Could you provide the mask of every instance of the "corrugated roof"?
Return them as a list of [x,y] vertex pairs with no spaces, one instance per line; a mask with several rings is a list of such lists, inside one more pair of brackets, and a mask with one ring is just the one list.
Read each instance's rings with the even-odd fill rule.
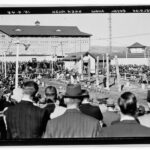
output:
[[80,37],[78,36],[85,37],[89,37],[92,35],[87,33],[82,32],[77,28],[79,27],[73,26],[28,26],[12,25],[0,25],[0,31],[1,31],[6,34],[13,37],[14,36],[75,36]]
[[129,48],[143,48],[147,47],[143,45],[137,42],[128,47]]

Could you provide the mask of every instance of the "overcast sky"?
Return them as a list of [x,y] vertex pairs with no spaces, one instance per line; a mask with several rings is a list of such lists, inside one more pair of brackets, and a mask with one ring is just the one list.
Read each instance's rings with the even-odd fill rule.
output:
[[[109,23],[108,19],[109,15],[107,14],[61,14],[57,15],[53,14],[48,14],[46,15],[0,15],[0,25],[34,25],[35,21],[38,20],[40,21],[41,25],[66,26],[78,26],[79,29],[83,32],[85,32],[93,35],[91,39],[91,45],[95,45],[104,46],[109,45],[109,40],[107,39],[109,36]],[[112,14],[112,45],[115,46],[128,46],[134,43],[134,42],[138,42],[144,45],[149,46],[150,46],[150,13],[144,14],[129,14],[125,13],[127,14]],[[117,37],[118,38],[113,38],[113,37]]]

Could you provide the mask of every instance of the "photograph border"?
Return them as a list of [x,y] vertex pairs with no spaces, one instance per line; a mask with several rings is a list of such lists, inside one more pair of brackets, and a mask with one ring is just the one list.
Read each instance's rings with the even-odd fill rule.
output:
[[[114,6],[65,6],[51,6],[53,7],[49,6],[36,7],[38,6],[32,7],[27,7],[23,6],[19,5],[21,6],[9,7],[11,6],[7,7],[0,6],[0,15],[19,15],[25,14],[23,15],[38,14],[74,14],[95,13],[119,13],[117,14],[124,13],[150,13],[150,5],[128,5],[122,6],[124,5]],[[119,144],[117,145],[124,144],[150,144],[150,137],[146,137],[140,138],[137,137],[133,138],[124,138],[126,137],[121,138],[117,138],[111,137],[113,138],[68,138],[64,139],[60,138],[50,139],[29,139],[9,140],[0,140],[0,144],[1,146],[5,146],[18,145],[16,146],[23,145],[86,145],[93,145],[97,144],[104,145],[110,145]]]

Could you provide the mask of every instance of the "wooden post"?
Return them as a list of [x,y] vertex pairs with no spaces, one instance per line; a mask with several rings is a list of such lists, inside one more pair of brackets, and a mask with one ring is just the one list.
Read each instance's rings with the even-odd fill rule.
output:
[[106,89],[109,90],[110,89],[109,86],[109,56],[107,52],[106,57],[106,67],[107,67],[106,71],[107,69],[106,74],[106,80],[107,78],[106,85]]
[[83,55],[81,55],[81,80],[83,80]]
[[96,85],[99,85],[99,56],[97,56],[96,71]]
[[88,59],[88,77],[89,81],[90,79],[91,75],[90,77],[91,72],[91,68],[90,59]]
[[3,52],[2,54],[2,73],[3,75],[4,65],[4,63],[3,65],[4,61]]
[[7,71],[6,60],[6,52],[4,52],[4,66],[5,70],[4,68],[5,75],[5,79],[7,75]]
[[119,93],[121,90],[120,77],[119,68],[118,63],[118,59],[116,54],[115,56],[115,63],[116,67],[117,81],[118,89]]

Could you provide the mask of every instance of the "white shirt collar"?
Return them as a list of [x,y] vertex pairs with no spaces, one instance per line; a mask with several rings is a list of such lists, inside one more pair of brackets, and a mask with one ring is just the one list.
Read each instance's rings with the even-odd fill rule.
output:
[[34,103],[33,102],[33,100],[26,96],[23,96],[22,99],[22,101],[26,101]]
[[121,115],[121,117],[120,121],[129,120],[135,120],[135,118],[131,116],[125,115]]
[[73,105],[71,106],[67,106],[67,109],[78,109],[76,110],[80,109]]

